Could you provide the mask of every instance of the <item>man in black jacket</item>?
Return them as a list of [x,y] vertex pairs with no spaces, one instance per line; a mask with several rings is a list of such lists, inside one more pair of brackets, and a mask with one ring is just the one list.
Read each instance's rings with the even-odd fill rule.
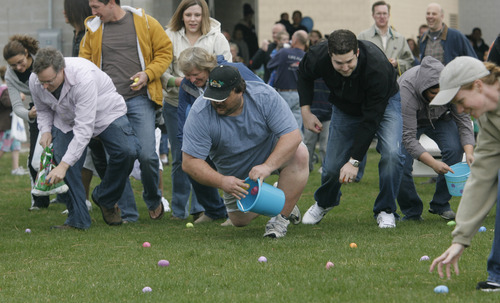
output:
[[303,224],[318,224],[325,214],[340,202],[341,193],[340,188],[342,183],[350,183],[354,181],[358,172],[358,167],[376,133],[378,137],[377,150],[381,155],[379,166],[379,185],[380,191],[373,210],[380,228],[395,228],[396,199],[400,184],[404,158],[401,151],[402,129],[401,105],[396,71],[387,59],[384,53],[373,43],[366,41],[358,41],[354,33],[347,30],[337,30],[332,33],[326,41],[312,47],[300,63],[298,86],[304,127],[318,133],[323,125],[310,111],[312,101],[315,79],[323,78],[330,91],[329,101],[333,104],[333,108],[326,157],[324,161],[321,185],[314,194],[316,202],[306,213],[303,218]]

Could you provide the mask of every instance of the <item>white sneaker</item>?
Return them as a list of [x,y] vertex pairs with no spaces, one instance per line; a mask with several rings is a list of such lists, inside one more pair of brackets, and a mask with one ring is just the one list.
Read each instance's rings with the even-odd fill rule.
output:
[[20,175],[25,175],[29,173],[29,171],[25,169],[21,166],[14,170],[11,170],[11,174],[13,175],[22,176]]
[[163,204],[164,208],[164,212],[170,212],[171,210],[169,206],[169,203],[167,199],[163,197],[162,196],[161,201]]
[[[88,200],[86,200],[86,205],[89,212],[92,211],[92,203]],[[69,211],[68,210],[67,208],[66,210],[62,211],[61,214],[66,215],[67,215]]]
[[266,230],[264,235],[262,236],[266,237],[277,238],[281,238],[285,236],[287,232],[287,227],[289,224],[291,222],[280,214],[276,216],[271,218],[266,225]]
[[88,200],[86,200],[86,205],[89,212],[92,211],[92,203]]
[[329,211],[334,208],[332,207],[326,208],[326,209],[319,206],[317,202],[314,203],[307,211],[304,215],[302,219],[302,223],[305,224],[317,224],[321,221],[328,211]]
[[381,211],[377,216],[377,222],[379,226],[379,228],[395,228],[396,226],[395,218],[394,214],[390,213],[389,214],[384,211]]
[[301,220],[301,214],[299,209],[296,204],[293,209],[288,218],[291,222],[295,225],[299,224]]

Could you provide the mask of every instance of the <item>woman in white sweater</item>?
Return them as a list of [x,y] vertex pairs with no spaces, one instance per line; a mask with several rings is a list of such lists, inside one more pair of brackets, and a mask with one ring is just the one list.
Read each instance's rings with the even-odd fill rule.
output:
[[[187,175],[182,170],[181,146],[177,136],[177,112],[179,87],[184,75],[178,68],[178,58],[180,53],[187,48],[195,46],[203,48],[216,55],[223,55],[228,62],[232,60],[228,41],[221,32],[220,23],[214,19],[210,18],[208,6],[204,0],[183,0],[179,5],[167,27],[166,32],[172,42],[173,48],[173,61],[162,77],[164,92],[163,114],[171,147],[173,161],[171,174],[172,180],[172,210],[174,218],[185,219],[189,215],[188,208],[191,185]],[[190,213],[194,215],[194,219],[200,216],[204,209],[197,201],[193,194]]]

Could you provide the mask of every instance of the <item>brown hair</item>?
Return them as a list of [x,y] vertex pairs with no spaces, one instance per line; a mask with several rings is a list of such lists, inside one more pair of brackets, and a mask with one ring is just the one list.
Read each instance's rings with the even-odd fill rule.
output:
[[0,77],[2,81],[6,81],[5,80],[6,66],[0,66]]
[[383,6],[383,5],[387,6],[388,10],[389,15],[390,14],[390,10],[391,6],[387,3],[384,1],[378,1],[374,3],[373,2],[372,9],[372,14],[374,14],[375,7],[379,6]]
[[70,25],[78,32],[85,30],[84,21],[87,17],[92,15],[92,11],[89,5],[89,0],[64,0],[64,8],[66,16]]
[[168,25],[167,28],[169,28],[173,31],[180,31],[184,26],[183,18],[183,14],[185,10],[192,6],[199,5],[202,10],[202,17],[201,28],[200,28],[202,35],[207,34],[210,30],[210,17],[208,5],[207,5],[205,0],[182,0],[182,1],[177,8]]
[[39,42],[34,38],[30,36],[26,35],[14,35],[9,38],[9,42],[5,46],[3,50],[3,56],[6,61],[11,58],[20,54],[24,54],[29,53],[26,55],[37,54],[39,47]]
[[[485,65],[490,74],[480,78],[481,81],[488,85],[492,85],[498,81],[499,81],[500,75],[500,67],[491,62],[484,62],[483,64]],[[471,82],[471,83],[461,86],[461,89],[467,90],[471,90],[473,87],[473,83],[475,82]]]

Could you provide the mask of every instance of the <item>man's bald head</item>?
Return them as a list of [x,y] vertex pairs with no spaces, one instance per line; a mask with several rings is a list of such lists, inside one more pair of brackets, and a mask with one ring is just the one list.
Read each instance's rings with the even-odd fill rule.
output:
[[274,42],[278,42],[276,40],[276,37],[277,33],[281,32],[286,31],[286,30],[285,26],[281,23],[277,23],[273,25],[272,30],[272,38]]

